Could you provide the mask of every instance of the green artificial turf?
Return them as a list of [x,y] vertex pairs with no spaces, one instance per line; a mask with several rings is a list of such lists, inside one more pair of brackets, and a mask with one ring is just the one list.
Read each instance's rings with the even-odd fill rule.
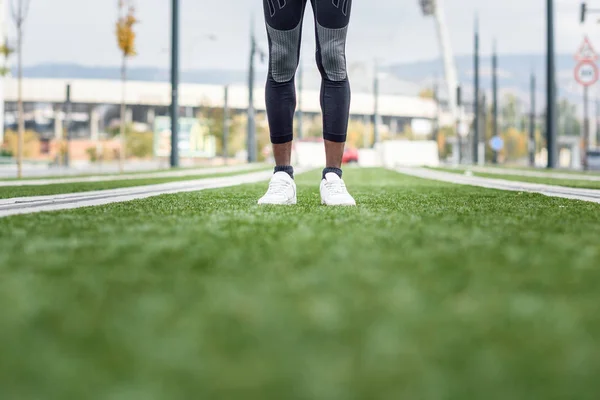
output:
[[0,399],[332,399],[509,400],[597,399],[600,392],[600,245],[600,205],[523,193],[497,191],[421,180],[382,170],[353,170],[344,176],[359,205],[355,208],[327,208],[319,205],[317,172],[298,176],[299,205],[294,207],[258,207],[255,200],[264,193],[265,184],[173,195],[92,208],[0,218]]
[[[576,178],[571,179],[567,179],[547,177],[534,177],[511,174],[511,170],[507,169],[505,174],[494,174],[472,171],[473,176],[495,179],[501,179],[513,181],[534,183],[577,188],[600,189],[600,181],[577,180]],[[435,168],[435,170],[460,174],[464,174],[467,169],[446,168]]]
[[156,184],[181,181],[219,177],[223,177],[267,170],[264,166],[256,168],[211,174],[203,174],[191,176],[179,176],[154,178],[132,179],[110,181],[66,183],[42,185],[6,186],[0,188],[0,199],[33,196],[50,195],[91,191],[113,189]]

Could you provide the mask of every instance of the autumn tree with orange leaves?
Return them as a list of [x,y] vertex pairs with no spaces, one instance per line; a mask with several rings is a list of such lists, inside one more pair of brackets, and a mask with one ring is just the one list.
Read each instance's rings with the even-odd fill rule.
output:
[[118,19],[116,25],[116,33],[118,45],[122,55],[122,67],[121,71],[122,87],[122,99],[120,117],[120,135],[121,147],[119,168],[122,173],[124,169],[124,163],[126,156],[126,118],[126,93],[127,71],[127,60],[137,54],[135,47],[136,35],[134,31],[134,27],[138,22],[135,13],[135,6],[133,0],[118,0]]

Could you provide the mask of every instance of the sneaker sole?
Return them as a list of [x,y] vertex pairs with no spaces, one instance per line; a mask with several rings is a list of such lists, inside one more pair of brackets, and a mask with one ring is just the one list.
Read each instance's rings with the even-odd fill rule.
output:
[[322,200],[321,203],[321,205],[332,207],[354,207],[356,206],[355,202],[354,204],[329,204]]
[[272,205],[276,206],[278,205],[282,206],[293,205],[297,205],[297,199],[295,198],[283,203],[258,203],[258,205]]

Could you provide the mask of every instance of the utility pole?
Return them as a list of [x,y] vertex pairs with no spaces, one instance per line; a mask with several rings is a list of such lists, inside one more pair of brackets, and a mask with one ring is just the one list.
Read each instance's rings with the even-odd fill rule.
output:
[[72,107],[71,96],[71,85],[67,84],[66,88],[65,109],[65,128],[64,126],[65,132],[66,141],[65,158],[65,165],[67,168],[70,167],[70,144],[71,136],[70,132],[71,118]]
[[479,141],[479,127],[480,129],[479,120],[480,115],[479,102],[479,72],[480,74],[479,65],[479,29],[478,18],[476,17],[475,25],[474,50],[474,68],[475,72],[474,85],[474,111],[475,115],[474,124],[473,151],[473,164],[476,165],[478,164]]
[[251,27],[250,38],[251,42],[250,51],[249,69],[248,74],[248,96],[247,123],[247,159],[248,163],[252,163],[256,162],[256,125],[255,120],[254,97],[254,81],[255,69],[254,62],[257,49],[254,27],[254,20],[252,17],[251,22]]
[[377,61],[375,61],[374,66],[373,88],[374,102],[374,112],[373,116],[374,130],[374,147],[379,141],[379,69]]
[[436,82],[434,84],[433,89],[433,93],[434,99],[436,106],[436,113],[434,122],[433,133],[433,140],[438,141],[439,134],[440,116],[439,92],[439,87],[436,78]]
[[487,123],[488,110],[487,109],[487,99],[485,93],[483,93],[482,98],[481,106],[482,110],[482,114],[481,118],[483,127],[482,133],[483,141],[481,141],[481,149],[482,153],[479,159],[479,164],[484,166],[485,162],[486,151],[487,128],[488,124]]
[[530,97],[530,110],[529,133],[529,166],[534,167],[535,165],[535,154],[536,150],[535,129],[535,123],[536,107],[535,102],[536,80],[535,75],[533,72],[531,75],[530,90],[531,90]]
[[226,165],[228,162],[228,147],[229,125],[229,87],[227,84],[224,89],[224,97],[223,120],[223,136],[222,149],[224,161]]
[[[0,55],[4,56],[2,61],[6,64],[2,65],[8,67],[8,60],[10,53],[8,44],[9,45],[5,39],[6,28],[5,19],[6,3],[4,0],[0,0],[0,47],[2,47],[4,51],[0,53]],[[5,97],[4,74],[8,75],[8,71],[6,69],[0,76],[0,143],[4,143],[5,109]]]
[[596,93],[595,110],[596,111],[595,124],[596,145],[597,149],[600,145],[600,99]]
[[[493,132],[492,136],[497,138],[499,134],[498,123],[498,82],[497,69],[498,65],[496,44],[494,40],[493,53],[492,59],[493,81],[492,85],[493,87],[493,104],[492,109],[493,117]],[[492,162],[496,165],[498,162],[498,152],[494,150]]]
[[457,153],[457,163],[460,164],[462,157],[462,143],[460,131],[462,112],[462,92],[461,87],[462,86],[458,85],[456,91],[457,112],[456,123],[456,139],[457,147],[456,145]]
[[556,141],[556,128],[557,124],[556,105],[556,82],[554,34],[554,0],[547,0],[547,49],[546,72],[546,97],[547,101],[546,114],[546,124],[547,146],[548,159],[547,168],[551,169],[556,167],[557,150]]
[[179,0],[172,0],[172,35],[171,58],[171,89],[172,95],[170,111],[171,117],[171,148],[170,163],[171,167],[179,167],[179,137],[178,133],[179,129],[179,107],[178,103],[179,87]]
[[588,171],[588,153],[590,141],[589,122],[589,90],[588,86],[584,86],[584,119],[583,136],[584,134],[583,143],[583,155],[582,153],[583,169]]

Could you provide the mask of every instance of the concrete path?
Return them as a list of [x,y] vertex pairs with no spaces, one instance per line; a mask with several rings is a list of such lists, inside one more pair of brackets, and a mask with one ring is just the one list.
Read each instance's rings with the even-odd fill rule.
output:
[[[32,163],[24,160],[23,167],[23,171],[24,177],[35,177],[39,178],[57,176],[89,175],[112,174],[118,174],[120,169],[118,162],[107,162],[68,167],[63,166],[51,165],[48,163]],[[163,169],[168,169],[168,162],[151,160],[143,161],[136,161],[128,160],[125,164],[124,168],[126,173],[149,171]],[[12,178],[16,177],[17,169],[14,159],[8,163],[0,163],[0,178]],[[1,159],[0,161],[6,161]]]
[[469,170],[475,173],[481,173],[499,175],[505,175],[529,177],[572,180],[595,181],[600,181],[600,175],[593,175],[570,173],[550,172],[546,172],[531,170],[505,169],[486,167],[472,166],[474,167],[466,167],[456,168],[457,171],[465,171]]
[[174,193],[199,191],[209,189],[221,188],[266,181],[272,176],[272,170],[232,176],[184,181],[117,189],[55,195],[16,198],[0,200],[0,218],[12,215],[61,210],[123,202],[167,194]]
[[600,203],[600,190],[572,188],[550,185],[521,182],[497,179],[486,178],[433,170],[421,168],[397,168],[396,171],[404,174],[421,178],[434,180],[458,184],[483,187],[492,189],[525,192],[539,193],[548,196],[579,200]]
[[242,165],[205,168],[158,171],[153,172],[117,175],[101,175],[82,177],[72,177],[48,179],[5,180],[0,182],[0,187],[30,186],[73,183],[113,181],[140,179],[165,178],[174,177],[196,176],[207,175],[232,172],[230,173],[240,172],[261,167],[261,164],[244,164]]

